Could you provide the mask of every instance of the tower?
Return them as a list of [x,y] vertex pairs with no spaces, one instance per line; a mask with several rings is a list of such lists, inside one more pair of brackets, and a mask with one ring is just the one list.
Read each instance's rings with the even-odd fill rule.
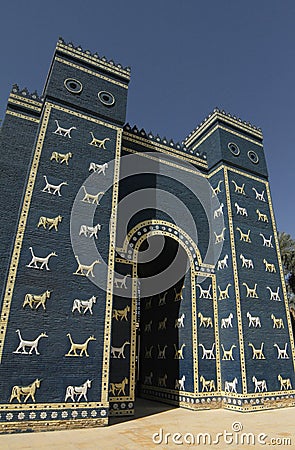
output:
[[2,204],[9,205],[4,216],[1,242],[3,283],[0,338],[0,397],[4,430],[18,430],[106,425],[110,415],[133,415],[136,395],[194,409],[222,407],[247,411],[293,404],[294,386],[294,345],[263,146],[261,130],[216,108],[181,144],[124,124],[130,70],[59,39],[42,96],[13,87],[1,133],[2,180],[0,192]]
[[[118,190],[117,178],[119,169],[122,129],[125,119],[127,92],[130,72],[121,66],[82,49],[67,45],[60,39],[57,45],[41,100],[14,87],[9,99],[7,114],[1,131],[3,158],[10,170],[15,164],[11,157],[20,163],[15,188],[8,180],[3,187],[5,202],[20,204],[20,215],[9,211],[4,230],[6,242],[14,234],[6,248],[12,245],[6,283],[4,287],[1,320],[1,376],[2,402],[7,403],[9,412],[14,403],[20,403],[16,412],[7,415],[7,424],[17,422],[16,428],[27,428],[31,420],[65,421],[60,425],[66,427],[69,420],[76,419],[77,424],[89,419],[94,424],[108,423],[108,370],[110,345],[109,330],[112,296],[112,273],[114,262],[114,239]],[[92,247],[92,237],[97,242],[99,237],[101,258]],[[30,402],[38,404],[32,412]],[[96,280],[96,284],[90,282],[86,276]],[[23,155],[20,160],[16,152]]]

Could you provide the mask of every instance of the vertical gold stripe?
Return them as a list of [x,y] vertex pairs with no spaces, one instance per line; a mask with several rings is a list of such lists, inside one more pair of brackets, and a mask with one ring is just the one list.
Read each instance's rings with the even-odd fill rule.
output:
[[235,291],[236,302],[237,320],[239,340],[240,354],[241,371],[242,379],[242,390],[243,394],[247,393],[247,387],[246,370],[244,348],[244,343],[242,323],[241,312],[240,298],[239,283],[237,265],[236,257],[235,240],[235,235],[233,226],[232,213],[230,191],[229,187],[228,172],[226,167],[224,167],[224,174],[226,195],[228,215],[229,226],[230,232],[230,242],[232,254],[232,260]]
[[135,398],[136,372],[136,339],[137,305],[137,300],[138,302],[137,295],[138,297],[137,282],[138,275],[137,270],[138,267],[137,262],[132,264],[132,304],[131,309],[132,307],[131,326],[131,337],[130,344],[131,342],[130,351],[130,373],[129,377],[130,381],[130,396],[134,402]]
[[292,327],[290,314],[287,295],[285,282],[283,268],[281,260],[281,257],[278,237],[277,232],[275,219],[272,204],[271,196],[270,192],[269,183],[266,183],[266,188],[269,205],[270,212],[272,223],[274,238],[276,249],[281,280],[284,299],[285,308],[289,334],[290,341],[293,360],[293,366],[295,372],[295,352],[293,332]]
[[119,186],[120,158],[122,134],[122,130],[118,128],[117,133],[116,146],[113,183],[112,204],[110,223],[110,232],[109,249],[108,268],[107,283],[106,304],[105,317],[104,342],[102,372],[102,395],[101,400],[103,403],[108,402],[109,372],[110,366],[111,329],[112,319],[113,282],[114,275],[115,253],[116,232],[117,216],[117,209]]
[[212,276],[213,305],[214,317],[214,329],[216,348],[215,347],[216,353],[216,371],[217,385],[216,387],[219,392],[221,391],[221,372],[220,351],[219,329],[218,303],[217,298],[216,279],[216,275]]
[[7,325],[10,311],[13,293],[17,272],[24,234],[27,220],[35,182],[39,163],[43,146],[45,136],[51,109],[51,107],[47,104],[44,109],[44,114],[42,120],[39,134],[30,171],[25,194],[19,221],[9,269],[9,273],[6,287],[3,302],[0,321],[0,363],[2,359],[5,337],[7,329]]
[[198,393],[199,389],[198,382],[199,373],[198,364],[198,344],[197,321],[197,309],[196,286],[196,274],[192,265],[190,270],[191,274],[191,291],[192,313],[192,334],[193,332],[192,341],[193,362],[194,380],[193,379],[194,387],[194,393]]

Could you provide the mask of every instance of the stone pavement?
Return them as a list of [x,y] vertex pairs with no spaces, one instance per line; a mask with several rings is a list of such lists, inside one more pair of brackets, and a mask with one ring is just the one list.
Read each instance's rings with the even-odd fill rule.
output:
[[172,407],[167,405],[146,400],[138,399],[136,403],[137,413],[135,418],[112,418],[110,427],[99,428],[6,435],[0,435],[0,450],[34,449],[43,450],[47,449],[66,450],[83,449],[87,450],[160,449],[191,448],[209,449],[209,448],[238,450],[252,448],[295,448],[295,408],[287,408],[250,413],[241,413],[224,410],[194,411]]

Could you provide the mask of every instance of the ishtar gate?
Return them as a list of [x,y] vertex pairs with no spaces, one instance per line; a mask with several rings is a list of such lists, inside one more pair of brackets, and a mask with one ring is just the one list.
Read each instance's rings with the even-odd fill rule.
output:
[[240,411],[250,411],[294,405],[294,344],[263,145],[263,136],[260,129],[217,108],[179,144],[125,123],[127,97],[130,69],[59,39],[41,97],[15,85],[10,93],[5,117],[1,129],[1,237],[0,416],[2,432],[27,431],[107,425],[110,415],[133,415],[136,396],[195,410],[222,408]]

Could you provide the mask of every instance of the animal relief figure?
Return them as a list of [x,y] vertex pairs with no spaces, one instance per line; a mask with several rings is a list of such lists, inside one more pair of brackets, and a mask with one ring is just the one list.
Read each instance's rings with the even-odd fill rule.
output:
[[89,171],[93,171],[93,172],[98,174],[102,173],[105,177],[105,171],[108,167],[108,163],[105,163],[101,165],[97,164],[93,162],[91,162],[89,167]]
[[[47,271],[49,271],[50,270],[48,266],[49,260],[52,257],[58,255],[54,252],[52,252],[45,257],[38,257],[34,254],[33,249],[32,247],[29,247],[30,253],[31,251],[32,258],[30,262],[26,267],[38,269],[43,270],[44,266]],[[41,265],[39,266],[38,267],[38,262]],[[32,265],[33,263],[33,267]]]
[[223,259],[219,260],[217,264],[217,270],[221,270],[225,268],[228,268],[228,261],[227,263],[229,255],[227,254],[226,254]]
[[124,350],[126,345],[130,345],[130,343],[129,341],[125,341],[121,347],[117,347],[111,346],[111,357],[114,358],[121,358],[125,359]]
[[285,390],[292,389],[292,387],[290,379],[291,378],[283,379],[281,375],[279,374],[277,378],[278,378],[278,381],[280,381],[280,388],[281,390]]
[[185,388],[184,384],[186,379],[185,375],[184,374],[181,379],[176,379],[175,384],[175,389],[178,390],[183,390],[184,392]]
[[161,348],[158,343],[158,357],[156,358],[161,359],[166,359],[166,357],[165,353],[168,346],[166,345],[165,344],[161,350]]
[[[89,357],[89,355],[87,351],[88,343],[91,341],[95,341],[96,339],[93,335],[88,337],[86,341],[83,343],[82,344],[78,343],[74,343],[73,341],[70,333],[67,333],[67,335],[70,341],[71,346],[69,351],[68,352],[65,356],[72,356],[76,357],[78,356],[82,357],[84,355],[87,357]],[[77,351],[80,351],[79,355],[78,353],[77,355]]]
[[200,298],[212,299],[212,296],[210,292],[212,287],[212,285],[210,284],[207,290],[203,289],[201,285],[200,284],[196,284],[197,288],[198,286],[200,290]]
[[232,344],[229,350],[226,350],[223,345],[222,343],[221,345],[223,352],[222,360],[234,360],[233,353],[233,349],[236,348],[236,345]]
[[245,216],[248,217],[248,214],[246,208],[242,207],[236,202],[234,205],[236,208],[236,214],[239,215]]
[[265,271],[272,273],[276,273],[276,269],[274,264],[272,263],[267,262],[267,260],[265,259],[263,259],[263,262],[265,266]]
[[58,121],[56,119],[55,121],[57,128],[53,133],[59,135],[66,137],[71,138],[71,132],[72,130],[76,130],[78,128],[74,127],[74,126],[67,129],[60,126]]
[[46,300],[50,298],[51,292],[48,290],[39,295],[29,293],[25,295],[25,298],[22,306],[24,309],[26,305],[29,305],[31,309],[35,309],[37,310],[42,304],[43,310],[46,310]]
[[227,328],[231,327],[232,329],[232,323],[233,315],[231,312],[228,317],[224,318],[221,319],[221,328]]
[[264,195],[264,191],[263,189],[262,193],[259,193],[253,186],[252,189],[255,193],[256,196],[255,199],[258,200],[265,202]]
[[101,140],[96,138],[95,137],[92,131],[90,131],[91,137],[92,135],[92,141],[88,144],[90,145],[97,146],[95,147],[106,149],[105,145],[106,143],[107,142],[111,140],[109,138],[105,138]]
[[216,195],[222,192],[221,189],[221,185],[223,182],[223,180],[219,180],[219,181],[216,187],[214,189],[212,186],[212,197],[218,196]]
[[221,300],[229,298],[229,291],[228,293],[230,286],[231,288],[231,284],[229,282],[224,290],[222,290],[219,285],[218,287],[219,293],[218,301],[219,300]]
[[215,342],[212,345],[211,349],[206,349],[203,344],[199,344],[200,347],[202,347],[203,353],[202,359],[216,359],[216,358],[214,354]]
[[83,300],[75,299],[73,302],[72,308],[72,312],[74,312],[76,309],[81,315],[83,311],[84,316],[85,314],[88,310],[90,314],[93,315],[92,306],[96,303],[97,297],[93,296],[87,300]]
[[240,253],[240,258],[242,261],[242,267],[249,269],[254,269],[254,265],[252,259],[248,259],[246,258],[241,254]]
[[145,324],[144,331],[144,332],[149,333],[152,331],[152,320],[149,321],[149,322]]
[[271,318],[273,321],[273,328],[275,328],[279,329],[284,328],[284,323],[282,318],[276,318],[274,314],[271,314]]
[[277,348],[277,359],[289,359],[289,356],[287,352],[287,347],[288,343],[285,343],[285,346],[282,350],[276,342],[273,346]]
[[117,288],[123,289],[121,288],[127,289],[127,287],[126,282],[128,277],[130,277],[130,274],[126,274],[125,276],[121,278],[122,277],[115,277],[114,280],[114,286]]
[[161,387],[167,387],[166,385],[166,381],[168,377],[166,373],[165,373],[163,377],[158,377],[158,386]]
[[242,186],[237,185],[237,184],[233,179],[232,182],[234,184],[235,188],[235,193],[237,193],[242,195],[246,195],[245,192],[244,188],[245,186],[244,182],[242,185]]
[[145,347],[145,356],[143,356],[147,359],[152,359],[152,355],[153,345],[149,347]]
[[126,377],[119,383],[110,383],[109,393],[114,396],[124,395],[124,396],[126,395],[125,390],[125,389],[129,382],[127,377]]
[[281,301],[279,294],[279,291],[280,287],[278,286],[276,291],[274,291],[268,286],[265,288],[268,289],[270,293],[270,300]]
[[258,221],[261,221],[267,223],[269,222],[267,215],[262,213],[257,209],[256,212],[258,216]]
[[174,288],[175,296],[174,300],[175,302],[183,300],[183,289],[185,289],[185,286],[183,285],[180,290],[181,291],[177,291],[176,288]]
[[225,387],[224,391],[227,392],[233,393],[233,392],[237,393],[237,387],[238,381],[236,377],[231,381],[233,382],[227,381],[225,381]]
[[101,230],[101,226],[102,225],[98,224],[93,227],[85,225],[81,225],[80,229],[79,236],[83,235],[86,237],[92,238],[93,236],[96,240],[98,238],[97,233]]
[[264,342],[261,343],[261,347],[257,349],[254,346],[250,341],[248,345],[248,346],[252,347],[252,359],[257,359],[262,360],[260,359],[265,359],[265,357],[263,353],[263,350]]
[[[31,355],[34,349],[36,355],[39,355],[38,347],[39,341],[42,338],[47,338],[48,336],[44,333],[40,333],[40,335],[34,340],[33,341],[25,340],[22,338],[21,333],[19,329],[16,330],[20,341],[19,345],[15,351],[13,353],[17,354],[21,353],[21,354],[30,354]],[[28,352],[25,348],[30,348],[30,349],[29,353]]]
[[262,233],[258,234],[262,237],[263,241],[263,246],[270,248],[273,248],[272,240],[272,236],[271,234],[269,238],[266,238]]
[[87,276],[92,275],[90,276],[95,277],[93,272],[95,264],[99,264],[102,263],[98,260],[93,261],[93,263],[89,265],[85,265],[80,263],[79,258],[77,255],[75,257],[77,261],[78,265],[77,271],[72,274],[76,275]]
[[56,230],[54,231],[58,231],[58,227],[59,223],[61,223],[63,217],[60,215],[57,216],[53,218],[49,218],[42,216],[40,216],[39,221],[37,227],[43,226],[44,229],[47,229],[47,224],[48,226],[48,230],[50,230],[53,228]]
[[161,295],[160,293],[159,295],[159,299],[158,306],[162,306],[166,304],[166,300],[167,292],[165,292],[165,293]]
[[258,295],[256,291],[257,287],[257,283],[255,283],[254,288],[250,288],[245,281],[244,283],[243,281],[242,285],[246,287],[246,297],[253,298],[258,298]]
[[180,349],[177,348],[175,344],[174,343],[175,352],[174,359],[184,359],[183,352],[185,345],[186,347],[185,343],[183,343],[180,348]]
[[120,310],[116,309],[113,309],[112,318],[115,318],[116,321],[119,321],[119,317],[122,322],[123,318],[125,321],[128,321],[128,317],[127,316],[130,311],[130,306],[128,305],[127,304],[125,308]]
[[185,314],[183,313],[182,312],[181,316],[176,319],[175,320],[175,328],[184,328],[184,322]]
[[260,317],[258,316],[252,316],[248,310],[247,315],[247,317],[249,321],[248,326],[251,327],[256,327],[254,328],[260,327],[261,329],[261,324]]
[[198,315],[199,319],[200,317],[200,327],[202,327],[202,326],[206,328],[211,327],[212,329],[213,325],[212,319],[211,317],[207,317],[203,316],[201,312],[199,310]]
[[165,316],[163,320],[158,322],[158,330],[166,330],[166,325],[168,318],[166,317]]
[[87,396],[87,392],[91,387],[92,380],[87,379],[81,386],[67,386],[66,390],[65,399],[65,403],[69,398],[74,402],[79,402],[83,396],[86,402],[88,402]]
[[257,380],[257,379],[254,375],[252,378],[252,382],[254,383],[255,387],[255,392],[260,392],[267,391],[267,386],[266,381],[265,379],[261,380]]
[[15,397],[20,404],[21,402],[21,396],[25,397],[24,402],[25,404],[30,397],[35,404],[35,394],[37,389],[40,388],[40,384],[42,380],[40,380],[37,378],[33,383],[28,386],[20,387],[22,386],[13,386],[9,402],[10,402],[10,404]]
[[71,152],[69,152],[65,154],[59,153],[55,151],[53,151],[51,156],[50,161],[55,160],[56,162],[60,162],[61,165],[64,161],[68,167],[69,163],[69,159],[73,156]]
[[213,379],[207,380],[201,374],[200,379],[201,384],[202,382],[202,392],[208,392],[215,391],[215,381]]
[[250,228],[247,233],[243,232],[239,227],[236,227],[236,230],[239,231],[240,235],[240,241],[245,241],[243,242],[251,243],[250,234],[250,230],[251,232]]
[[53,195],[58,194],[56,195],[61,196],[61,188],[64,184],[66,186],[69,184],[66,182],[62,182],[58,185],[55,185],[49,182],[46,175],[44,175],[45,183],[46,183],[44,189],[43,187],[42,192],[45,192]]
[[149,372],[151,373],[149,375],[145,375],[144,382],[145,385],[151,385],[153,384],[152,380],[153,376],[153,372]]
[[221,232],[222,233],[218,234],[214,231],[215,239],[215,244],[217,244],[225,241],[224,234],[226,230],[226,228],[224,227]]
[[223,216],[223,209],[224,205],[225,204],[221,203],[219,208],[215,209],[214,212],[213,217],[214,219],[220,217],[222,214]]
[[100,197],[101,197],[106,193],[101,191],[96,194],[92,194],[88,193],[84,185],[82,187],[84,191],[84,196],[82,200],[80,200],[86,203],[100,205],[99,200],[100,202]]

